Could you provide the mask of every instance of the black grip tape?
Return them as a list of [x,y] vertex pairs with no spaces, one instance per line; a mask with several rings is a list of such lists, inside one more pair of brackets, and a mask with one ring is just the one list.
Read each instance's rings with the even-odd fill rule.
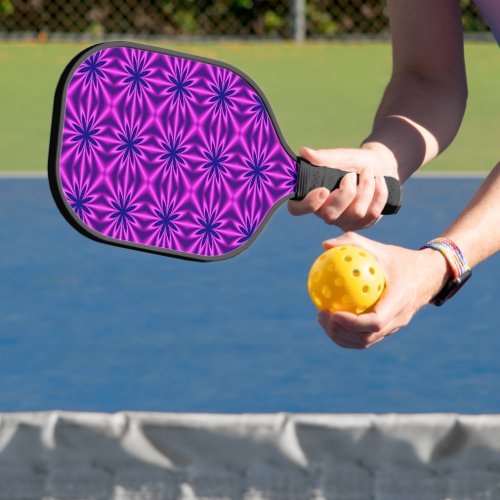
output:
[[[330,192],[338,188],[342,179],[346,174],[351,173],[339,169],[321,166],[315,166],[306,160],[299,157],[298,161],[297,190],[293,200],[301,200],[311,191],[320,187],[326,187]],[[388,200],[382,212],[383,215],[395,214],[399,209],[401,205],[402,189],[398,180],[392,177],[384,176],[388,190]],[[357,182],[359,182],[359,175],[357,175]]]

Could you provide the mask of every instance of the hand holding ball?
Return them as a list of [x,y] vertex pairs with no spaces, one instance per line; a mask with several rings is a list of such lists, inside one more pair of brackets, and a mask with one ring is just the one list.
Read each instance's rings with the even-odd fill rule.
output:
[[314,304],[320,309],[324,309],[334,312],[346,311],[358,314],[368,312],[378,301],[385,287],[385,280],[383,270],[380,264],[370,253],[363,249],[355,246],[339,246],[328,250],[318,257],[313,264],[309,273],[308,284],[309,293]]

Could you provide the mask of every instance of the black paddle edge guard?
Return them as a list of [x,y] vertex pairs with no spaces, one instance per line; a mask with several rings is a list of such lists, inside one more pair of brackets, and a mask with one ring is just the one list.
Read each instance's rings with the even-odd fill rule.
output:
[[[297,190],[293,200],[301,200],[311,191],[320,187],[326,187],[330,192],[338,188],[342,179],[346,174],[351,173],[339,169],[322,166],[315,166],[300,156],[297,160],[299,164],[297,178]],[[402,188],[399,182],[395,177],[384,176],[388,190],[388,197],[387,202],[381,214],[388,215],[397,213],[401,206],[402,194]],[[357,182],[359,182],[359,175],[357,175]]]
[[282,146],[292,159],[296,159],[296,155],[285,140],[269,101],[255,81],[242,71],[228,63],[164,48],[123,40],[119,40],[95,44],[85,48],[75,55],[65,67],[59,79],[54,96],[47,169],[50,189],[56,205],[61,214],[71,226],[83,235],[97,242],[124,248],[196,262],[209,262],[222,261],[236,256],[248,249],[260,235],[272,217],[283,203],[290,199],[292,195],[288,195],[274,204],[253,234],[246,242],[239,247],[225,254],[210,256],[194,254],[116,239],[102,234],[92,229],[79,219],[72,209],[64,194],[59,169],[59,163],[63,131],[62,125],[64,121],[66,109],[66,92],[71,78],[82,62],[95,53],[108,48],[124,47],[139,50],[149,51],[204,63],[224,68],[238,75],[250,85],[260,97],[268,113],[275,131]]

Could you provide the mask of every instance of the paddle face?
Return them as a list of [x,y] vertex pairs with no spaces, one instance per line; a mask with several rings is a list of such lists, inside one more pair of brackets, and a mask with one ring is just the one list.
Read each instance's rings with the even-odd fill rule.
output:
[[62,76],[56,93],[49,161],[49,179],[54,197],[65,218],[85,235],[100,241],[132,248],[199,260],[217,260],[234,256],[250,245],[277,207],[295,194],[297,174],[297,160],[283,139],[265,97],[255,84],[238,70],[217,62],[133,43],[103,43],[87,50],[72,61]]

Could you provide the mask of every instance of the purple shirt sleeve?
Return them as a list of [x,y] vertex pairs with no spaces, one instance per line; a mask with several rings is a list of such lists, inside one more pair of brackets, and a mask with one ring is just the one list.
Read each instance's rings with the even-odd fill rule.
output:
[[489,26],[498,44],[500,45],[500,0],[474,0],[477,6],[481,12],[486,22]]

